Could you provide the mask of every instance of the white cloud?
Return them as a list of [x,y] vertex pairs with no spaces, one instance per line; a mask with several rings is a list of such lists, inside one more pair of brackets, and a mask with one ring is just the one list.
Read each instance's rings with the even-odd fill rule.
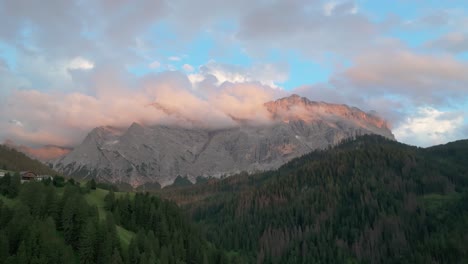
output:
[[152,62],[147,66],[152,69],[156,69],[160,68],[161,64],[159,61],[154,61]]
[[329,2],[328,2],[323,5],[323,10],[325,15],[328,16],[332,15],[332,13],[335,8],[338,4],[337,2],[333,1]]
[[188,78],[193,85],[196,85],[198,83],[203,82],[201,81],[205,80],[205,76],[201,74],[197,73],[193,73],[195,74],[190,74],[189,73]]
[[279,88],[278,84],[284,82],[289,78],[288,71],[288,65],[284,64],[257,64],[250,67],[244,67],[218,63],[214,61],[211,61],[200,67],[199,73],[190,75],[189,78],[193,81],[202,81],[210,76],[216,78],[218,85],[226,82],[233,83],[257,82],[261,84],[276,88]]
[[20,121],[15,119],[11,119],[10,121],[9,119],[9,123],[15,125],[15,126],[24,127],[23,123]]
[[194,67],[192,65],[188,64],[185,64],[181,67],[185,70],[184,71],[188,72],[192,72],[194,71]]
[[168,60],[173,61],[181,61],[182,59],[180,57],[176,56],[172,56],[168,57]]
[[398,140],[412,145],[423,146],[428,146],[445,143],[459,138],[459,134],[463,128],[464,116],[462,112],[456,112],[442,111],[429,107],[420,107],[414,114],[406,118],[399,126],[395,128],[393,132]]
[[349,11],[350,14],[357,14],[359,10],[358,6],[356,5],[354,5]]
[[75,57],[75,58],[71,60],[68,66],[68,69],[73,70],[89,70],[94,68],[94,63],[91,61],[82,57]]

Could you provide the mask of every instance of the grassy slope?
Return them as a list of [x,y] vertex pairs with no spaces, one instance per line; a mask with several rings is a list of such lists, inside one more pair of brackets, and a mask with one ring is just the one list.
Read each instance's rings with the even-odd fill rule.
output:
[[[106,214],[106,210],[104,208],[104,199],[108,192],[107,190],[97,188],[99,189],[92,190],[87,194],[85,196],[86,201],[91,205],[95,205],[98,209],[100,219],[104,219]],[[120,226],[117,226],[117,233],[121,241],[122,245],[128,246],[131,240],[135,235],[135,233],[128,230]],[[126,195],[128,193],[119,192],[115,193],[116,198]],[[133,196],[135,194],[131,193],[129,195]]]
[[[39,174],[60,175],[60,174],[39,161],[32,159],[20,152],[0,144],[0,169],[6,168],[8,170],[12,172],[17,171],[31,170]],[[85,195],[85,199],[89,204],[94,205],[98,208],[100,219],[104,219],[106,214],[104,207],[104,199],[108,192],[107,190],[100,189],[96,189]],[[127,230],[120,226],[117,226],[117,232],[121,241],[124,246],[128,246],[129,242],[135,234]],[[1,195],[0,196],[0,201],[1,201],[8,206],[14,206],[20,202],[16,199],[9,199]],[[115,193],[116,197],[120,197],[126,195],[126,193]],[[63,194],[63,188],[58,188],[58,194]],[[85,184],[85,182],[80,182],[81,186]],[[132,196],[135,194],[130,194],[128,195]]]
[[445,195],[441,194],[431,194],[425,195],[420,198],[422,201],[426,209],[432,211],[436,211],[456,202],[463,197],[458,193],[450,193]]
[[[85,195],[86,201],[91,205],[95,205],[98,209],[100,219],[104,219],[106,214],[106,210],[104,208],[104,199],[108,192],[107,190],[100,189],[96,189]],[[128,230],[120,226],[117,226],[117,233],[120,239],[123,246],[128,246],[131,240],[135,235],[135,233]],[[19,203],[19,199],[10,199],[0,194],[0,201],[4,203],[5,205],[10,206],[14,206]],[[125,195],[128,193],[118,192],[115,197],[120,197]],[[58,193],[62,193],[64,188],[57,188],[59,189]],[[135,194],[131,193],[128,195],[132,196]]]

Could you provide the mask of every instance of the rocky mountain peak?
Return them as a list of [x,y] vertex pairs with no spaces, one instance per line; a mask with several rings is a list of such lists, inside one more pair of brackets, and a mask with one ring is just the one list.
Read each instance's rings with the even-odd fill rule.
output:
[[310,101],[306,98],[295,95],[263,104],[274,122],[253,125],[245,120],[238,120],[239,126],[213,130],[209,128],[162,125],[149,126],[134,123],[127,128],[99,127],[90,132],[84,142],[68,154],[54,163],[54,168],[66,174],[82,178],[96,178],[101,181],[126,182],[135,186],[149,182],[157,182],[164,186],[172,183],[178,175],[193,180],[199,176],[210,176],[217,177],[234,174],[243,171],[252,172],[273,169],[296,157],[303,155],[315,149],[321,149],[338,143],[344,139],[366,134],[375,134],[394,139],[384,120],[372,114],[368,114],[356,108],[344,105]]
[[321,120],[327,120],[331,119],[336,121],[337,118],[341,118],[349,122],[353,122],[359,126],[367,126],[371,125],[378,128],[389,129],[387,122],[383,119],[379,117],[374,113],[367,113],[355,107],[351,107],[344,104],[333,104],[329,103],[312,101],[296,94],[290,96],[266,103],[265,106],[270,113],[273,119],[284,122],[297,121],[299,120],[308,123],[312,123]]

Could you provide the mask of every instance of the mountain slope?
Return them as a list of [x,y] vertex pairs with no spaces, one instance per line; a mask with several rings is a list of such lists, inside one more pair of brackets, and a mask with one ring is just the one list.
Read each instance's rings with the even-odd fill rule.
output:
[[199,176],[211,176],[218,177],[237,173],[241,171],[255,172],[278,168],[287,161],[316,149],[322,149],[335,144],[344,139],[364,134],[377,134],[393,139],[393,135],[382,119],[348,106],[314,102],[294,95],[263,105],[268,111],[269,124],[257,124],[251,120],[238,120],[238,126],[221,129],[211,129],[199,127],[186,128],[174,126],[144,126],[134,123],[127,129],[119,129],[108,127],[99,127],[90,132],[84,141],[66,156],[55,162],[55,168],[67,174],[83,178],[92,177],[102,181],[123,182],[139,185],[148,182],[158,182],[164,185],[171,184],[178,175],[186,177],[193,181]]
[[[87,187],[81,187],[69,181],[64,187],[57,187],[50,183],[38,182],[22,183],[18,181],[14,184],[20,191],[7,198],[0,193],[0,263],[44,263],[57,264],[98,263],[221,263],[239,263],[235,255],[228,255],[205,240],[194,226],[174,203],[147,194],[115,193],[101,189],[91,190]],[[0,181],[0,190],[11,186],[11,182]]]
[[36,159],[42,162],[45,162],[57,159],[64,156],[69,153],[72,149],[71,148],[63,147],[52,145],[48,145],[40,147],[30,147],[23,145],[19,145],[10,140],[5,140],[4,145],[12,149],[15,149],[25,154],[31,158]]
[[58,174],[58,173],[39,161],[31,158],[20,152],[14,149],[4,145],[0,145],[0,169],[10,170],[11,171],[25,171],[27,170],[32,171],[38,174],[54,175]]
[[238,251],[249,258],[251,263],[462,263],[468,262],[468,224],[468,163],[460,163],[467,158],[468,140],[455,142],[450,144],[424,149],[409,146],[375,136],[363,136],[354,141],[346,142],[330,150],[313,152],[300,158],[294,159],[277,170],[254,175],[239,175],[221,180],[212,180],[207,183],[161,191],[162,195],[183,205],[192,218],[203,226],[208,237],[213,243],[226,249]]

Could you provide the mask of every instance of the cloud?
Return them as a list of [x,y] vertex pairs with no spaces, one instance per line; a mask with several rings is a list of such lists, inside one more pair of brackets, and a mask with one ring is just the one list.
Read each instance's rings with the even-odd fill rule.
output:
[[437,56],[420,54],[405,50],[398,51],[380,52],[370,52],[356,57],[354,65],[336,76],[332,80],[336,85],[345,86],[370,96],[374,95],[383,94],[408,97],[417,105],[426,104],[439,104],[454,102],[463,102],[467,99],[468,75],[468,63],[458,60],[452,56]]
[[50,145],[36,148],[32,148],[27,146],[21,145],[17,145],[13,142],[10,140],[6,140],[3,144],[22,152],[33,158],[43,161],[49,161],[63,156],[69,153],[72,149],[68,148],[64,148]]
[[23,123],[20,121],[15,119],[11,119],[10,121],[9,119],[9,123],[15,125],[15,126],[24,127]]
[[436,39],[428,42],[424,45],[430,48],[442,50],[453,53],[462,53],[468,51],[468,33],[455,32],[451,32]]
[[160,68],[161,64],[159,61],[154,61],[152,62],[147,66],[152,69],[156,69]]
[[175,56],[168,57],[168,60],[173,61],[181,61],[182,59],[180,57],[176,56]]
[[323,10],[325,15],[328,16],[332,15],[333,11],[338,4],[338,3],[334,1],[329,1],[331,2],[326,2],[323,6]]
[[73,70],[89,70],[94,68],[94,63],[91,61],[81,57],[76,57],[69,63],[68,68],[68,69]]
[[289,75],[288,65],[284,64],[256,64],[249,67],[244,67],[233,65],[218,63],[214,61],[211,61],[200,67],[199,72],[188,76],[194,82],[199,82],[211,77],[215,77],[217,84],[221,84],[225,82],[236,83],[242,83],[255,82],[272,87],[278,87],[278,84],[287,80]]
[[319,1],[277,1],[277,2],[254,6],[239,19],[239,29],[234,33],[237,39],[246,49],[248,53],[257,56],[271,49],[290,50],[298,51],[304,56],[316,58],[321,58],[324,52],[347,56],[365,50],[374,45],[384,30],[383,25],[373,22],[363,14],[357,13],[358,7],[353,1],[336,2],[325,4],[325,10]]
[[[372,50],[355,57],[351,66],[339,70],[332,74],[328,82],[310,85],[306,85],[296,88],[294,92],[316,100],[341,103],[356,106],[365,111],[375,111],[389,121],[393,128],[399,129],[399,139],[406,143],[417,144],[429,144],[429,137],[422,135],[426,138],[423,142],[416,140],[420,131],[417,129],[418,123],[408,121],[408,117],[423,122],[432,120],[419,118],[430,109],[463,109],[468,97],[468,64],[450,55],[437,56],[430,54],[421,54],[402,47],[397,49]],[[447,134],[440,136],[439,140],[454,138]],[[418,116],[414,116],[414,111],[421,111],[426,110]],[[429,113],[436,115],[435,111]],[[414,125],[415,129],[409,129]],[[406,131],[405,136],[402,131]]]
[[450,10],[444,10],[440,9],[442,10],[437,10],[425,13],[411,20],[403,21],[402,25],[401,25],[403,29],[410,30],[432,29],[445,26],[449,24],[454,18],[453,12],[450,12]]
[[182,67],[184,71],[188,72],[192,72],[194,71],[194,67],[189,64],[184,64]]
[[10,139],[19,145],[38,146],[48,144],[60,146],[73,146],[79,143],[92,128],[105,125],[125,127],[134,122],[150,125],[159,124],[177,124],[183,126],[198,126],[216,128],[236,125],[235,118],[265,121],[265,115],[262,111],[264,102],[280,97],[280,92],[276,89],[256,83],[234,83],[226,82],[219,84],[210,82],[198,83],[195,88],[186,75],[177,71],[146,75],[140,78],[130,78],[131,75],[119,74],[115,70],[96,67],[92,71],[89,93],[69,91],[48,92],[31,89],[21,90],[15,89],[0,107],[0,113],[9,113],[0,115],[0,140]]
[[337,13],[343,13],[356,14],[358,10],[358,8],[356,4],[352,1],[345,1],[341,2],[333,1],[329,1],[331,2],[326,2],[323,6],[323,11],[326,16],[330,16]]
[[[92,127],[105,124],[124,125],[135,120],[148,123],[171,122],[182,116],[195,122],[200,121],[200,112],[209,119],[208,126],[214,123],[231,124],[233,114],[241,117],[254,116],[260,120],[263,114],[255,112],[260,101],[269,100],[282,94],[281,85],[290,78],[288,60],[292,55],[335,67],[328,82],[303,85],[296,90],[312,99],[356,105],[366,110],[376,110],[397,127],[404,122],[414,108],[444,109],[458,106],[468,100],[467,62],[455,57],[466,50],[466,32],[458,31],[468,25],[465,13],[452,10],[423,11],[410,21],[405,21],[397,15],[382,18],[379,23],[360,1],[332,0],[252,1],[248,0],[226,1],[207,0],[193,1],[182,0],[102,1],[77,0],[53,2],[47,1],[0,1],[0,42],[14,50],[14,63],[0,61],[0,138],[12,137],[28,144],[53,143],[61,145],[75,144]],[[232,49],[249,58],[250,66],[231,65],[212,61],[195,69],[187,57],[170,55],[191,51],[195,42],[206,39],[213,45],[207,53],[209,58],[222,54],[224,61],[232,56]],[[418,47],[419,52],[410,49],[402,41],[385,36],[391,30],[401,30],[406,32],[433,31],[434,28],[452,32]],[[139,77],[129,74],[127,69],[135,67],[149,69],[174,71]],[[170,101],[180,97],[186,108]],[[13,124],[9,120],[21,120],[23,127]],[[150,107],[157,102],[161,108]],[[162,64],[153,58],[163,58]],[[176,70],[183,70],[188,74],[182,74]]]
[[464,122],[464,114],[460,112],[445,112],[429,107],[420,107],[414,114],[406,118],[406,120],[399,126],[393,130],[393,132],[398,140],[414,145],[423,146],[428,146],[445,143],[460,138]]

